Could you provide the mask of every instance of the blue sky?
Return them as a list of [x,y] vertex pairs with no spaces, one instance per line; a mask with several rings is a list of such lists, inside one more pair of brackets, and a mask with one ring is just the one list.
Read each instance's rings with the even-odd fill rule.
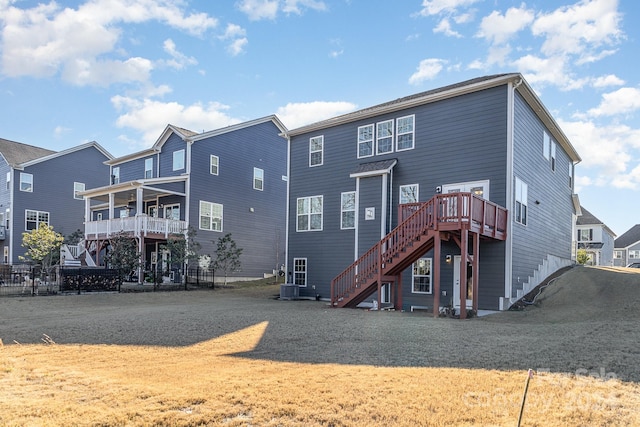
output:
[[152,145],[168,123],[199,132],[276,113],[289,128],[474,77],[505,72],[522,72],[584,159],[576,168],[577,188],[582,204],[619,235],[640,221],[640,75],[638,71],[640,6],[636,0],[529,1],[469,0],[405,0],[396,2],[351,0],[246,0],[228,1],[104,0],[47,2],[0,0],[0,137],[60,151],[94,139],[117,157]]

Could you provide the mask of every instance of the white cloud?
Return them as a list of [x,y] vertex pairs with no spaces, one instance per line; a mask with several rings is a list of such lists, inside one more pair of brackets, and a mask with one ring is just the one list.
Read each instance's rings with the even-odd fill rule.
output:
[[434,58],[425,59],[420,62],[415,73],[410,76],[409,80],[409,84],[416,85],[420,84],[426,80],[434,79],[442,70],[447,62],[446,60]]
[[54,134],[54,138],[58,139],[62,137],[65,134],[71,131],[71,129],[60,125],[59,125],[55,127],[53,132]]
[[484,38],[494,44],[503,44],[507,42],[516,34],[529,26],[534,21],[534,14],[532,10],[526,9],[524,5],[519,8],[509,8],[504,15],[497,11],[493,11],[490,15],[483,18],[481,22],[479,31],[476,36]]
[[294,13],[299,15],[302,14],[301,6],[319,11],[323,11],[327,10],[327,6],[323,1],[311,0],[285,0],[282,9],[284,13]]
[[612,74],[607,75],[599,77],[593,79],[593,86],[597,88],[603,87],[614,86],[620,86],[624,84],[624,80]]
[[236,3],[236,7],[242,12],[246,14],[249,19],[253,21],[257,21],[267,19],[272,20],[276,19],[279,10],[286,14],[294,14],[301,15],[304,8],[320,11],[326,11],[328,8],[325,2],[317,0],[242,0]]
[[231,40],[227,47],[227,51],[233,56],[237,56],[244,52],[248,42],[246,35],[246,30],[240,26],[235,24],[229,23],[227,26],[223,35],[219,37],[222,40]]
[[637,88],[625,87],[612,92],[608,93],[602,95],[602,100],[598,107],[589,110],[588,115],[595,117],[606,116],[610,116],[631,113],[640,109],[640,89]]
[[420,15],[424,16],[428,16],[437,15],[443,13],[454,13],[460,8],[469,6],[481,0],[423,0],[422,4],[422,8],[419,13]]
[[[122,32],[120,24],[156,21],[166,25],[194,35],[200,35],[217,25],[217,20],[204,13],[188,14],[178,7],[182,4],[166,0],[90,0],[74,9],[69,7],[63,8],[54,2],[39,5],[29,9],[21,9],[13,6],[7,7],[1,12],[3,25],[0,49],[2,74],[12,77],[23,76],[46,77],[61,73],[66,80],[74,84],[94,84],[103,86],[118,81],[138,81],[148,78],[150,60],[142,58],[127,58],[117,44],[121,39]],[[116,74],[103,72],[104,67]],[[109,54],[118,55],[112,58],[104,57]]]
[[114,107],[121,113],[116,121],[117,127],[131,129],[142,133],[142,141],[136,145],[140,148],[149,147],[155,142],[167,124],[172,124],[198,132],[220,128],[240,122],[240,120],[232,117],[225,112],[230,108],[220,103],[212,102],[206,104],[196,103],[186,106],[176,102],[162,102],[146,98],[142,99],[122,96],[115,96],[110,99]]
[[358,107],[355,104],[343,101],[330,102],[318,101],[305,103],[288,103],[286,106],[278,108],[276,113],[287,128],[292,129],[323,120],[353,111]]
[[439,23],[433,30],[434,33],[442,33],[447,36],[456,37],[461,38],[461,34],[451,29],[451,25],[448,19],[447,18],[443,18]]
[[177,51],[175,43],[170,39],[164,40],[163,47],[164,51],[169,54],[173,59],[165,62],[169,66],[176,69],[182,69],[189,65],[195,65],[199,62],[195,58],[187,56],[178,51]]

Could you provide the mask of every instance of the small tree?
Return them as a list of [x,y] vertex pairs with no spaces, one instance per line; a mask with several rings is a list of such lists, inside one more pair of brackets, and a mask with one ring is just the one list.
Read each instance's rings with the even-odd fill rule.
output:
[[138,251],[136,241],[123,232],[120,232],[110,239],[110,248],[105,257],[106,263],[110,268],[118,270],[121,279],[122,279],[140,266],[141,253]]
[[241,268],[241,264],[240,257],[243,251],[243,248],[238,248],[230,233],[218,239],[217,244],[216,254],[214,262],[214,269],[217,271],[222,271],[224,274],[224,285],[227,286],[227,277],[230,272],[239,271]]
[[42,276],[49,275],[53,266],[59,262],[60,256],[60,248],[64,239],[62,235],[54,231],[53,227],[45,223],[39,223],[37,228],[30,231],[22,233],[22,247],[26,248],[25,256],[18,256],[22,260],[31,260],[36,265],[41,267],[42,271]]
[[200,249],[201,245],[195,239],[197,232],[194,227],[189,226],[187,230],[186,234],[173,234],[169,236],[166,244],[161,246],[162,250],[167,250],[170,254],[172,264],[178,265],[181,271],[189,260],[199,258],[197,253]]
[[578,264],[582,265],[586,264],[589,260],[590,256],[589,255],[585,249],[579,249],[576,254],[576,260]]

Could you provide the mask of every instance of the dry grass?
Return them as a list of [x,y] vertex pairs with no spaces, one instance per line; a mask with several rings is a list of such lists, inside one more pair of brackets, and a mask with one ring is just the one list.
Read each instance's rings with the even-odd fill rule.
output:
[[[251,327],[188,347],[151,347],[100,345],[59,345],[47,336],[44,344],[0,346],[0,425],[7,426],[119,426],[123,425],[194,426],[198,425],[265,426],[448,425],[516,425],[526,377],[525,371],[495,371],[442,368],[399,368],[329,364],[306,364],[249,359],[233,355],[252,350],[264,335],[268,322],[262,322]],[[640,425],[640,386],[608,378],[602,371],[575,376],[539,373],[531,379],[522,426],[609,425]]]

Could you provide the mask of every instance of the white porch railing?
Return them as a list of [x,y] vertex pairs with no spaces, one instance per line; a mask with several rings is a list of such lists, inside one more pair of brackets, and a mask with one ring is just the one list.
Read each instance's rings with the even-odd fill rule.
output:
[[160,234],[166,237],[170,234],[184,233],[187,228],[187,223],[184,221],[169,219],[151,217],[144,215],[134,217],[118,218],[109,220],[91,221],[85,223],[85,238],[109,237],[120,232],[132,233],[137,236],[139,235]]

